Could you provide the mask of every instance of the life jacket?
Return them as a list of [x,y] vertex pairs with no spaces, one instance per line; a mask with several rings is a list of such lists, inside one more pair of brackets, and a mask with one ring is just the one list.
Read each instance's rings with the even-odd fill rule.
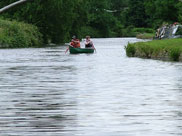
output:
[[80,48],[80,42],[77,38],[76,40],[72,40],[71,43],[71,45],[75,48]]

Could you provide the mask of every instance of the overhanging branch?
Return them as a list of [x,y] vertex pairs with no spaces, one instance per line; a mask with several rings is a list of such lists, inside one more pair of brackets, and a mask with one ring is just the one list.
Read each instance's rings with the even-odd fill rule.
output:
[[22,4],[26,2],[30,1],[32,0],[20,0],[18,1],[4,7],[0,9],[0,14],[8,10],[9,9],[10,9],[18,5]]

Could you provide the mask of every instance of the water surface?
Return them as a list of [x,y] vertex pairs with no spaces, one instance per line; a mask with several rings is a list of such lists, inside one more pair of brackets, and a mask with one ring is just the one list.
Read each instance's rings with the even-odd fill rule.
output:
[[75,55],[65,54],[66,46],[50,47],[45,48],[13,49],[0,49],[0,135],[3,136],[96,136],[182,136],[182,63],[165,62],[163,61],[134,58],[128,58],[125,53],[124,47],[129,42],[134,42],[141,41],[134,38],[111,38],[109,39],[93,39],[98,53],[92,54],[83,54]]

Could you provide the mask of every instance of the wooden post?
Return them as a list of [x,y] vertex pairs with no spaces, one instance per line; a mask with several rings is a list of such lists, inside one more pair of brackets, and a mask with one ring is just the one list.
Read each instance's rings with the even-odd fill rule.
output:
[[10,9],[18,5],[22,4],[26,2],[30,1],[32,0],[20,0],[18,1],[13,3],[0,9],[0,14],[8,10],[9,9]]

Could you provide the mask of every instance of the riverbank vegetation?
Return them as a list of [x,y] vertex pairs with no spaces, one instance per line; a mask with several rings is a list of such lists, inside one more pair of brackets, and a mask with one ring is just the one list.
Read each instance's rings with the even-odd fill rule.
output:
[[152,39],[156,36],[155,35],[154,33],[140,33],[142,34],[138,34],[135,36],[139,39]]
[[[165,22],[170,24],[177,21],[182,22],[182,1],[167,0],[163,1],[159,0],[100,0],[102,1],[94,0],[33,0],[26,3],[13,8],[0,15],[9,20],[15,20],[26,23],[31,24],[37,27],[40,32],[43,36],[43,42],[46,43],[52,42],[53,43],[61,43],[68,42],[73,35],[77,35],[77,37],[81,39],[87,35],[91,35],[91,37],[129,37],[150,38],[154,35],[153,31],[160,26]],[[0,7],[3,7],[18,0],[5,0],[0,2]],[[152,31],[148,32],[144,31],[139,33],[139,31],[148,29],[149,27]]]
[[29,24],[27,24],[20,22],[14,21],[10,21],[2,19],[0,19],[0,48],[14,48],[21,47],[19,48],[26,47],[37,47],[41,45],[42,45],[42,36],[37,27]]
[[150,58],[155,59],[165,60],[178,61],[182,61],[182,40],[180,37],[179,39],[175,39],[159,40],[155,40],[146,42],[130,43],[126,46],[126,50],[127,56],[132,57]]
[[135,34],[135,38],[136,37],[139,39],[152,39],[155,35],[155,30],[151,28],[135,28],[131,31]]

